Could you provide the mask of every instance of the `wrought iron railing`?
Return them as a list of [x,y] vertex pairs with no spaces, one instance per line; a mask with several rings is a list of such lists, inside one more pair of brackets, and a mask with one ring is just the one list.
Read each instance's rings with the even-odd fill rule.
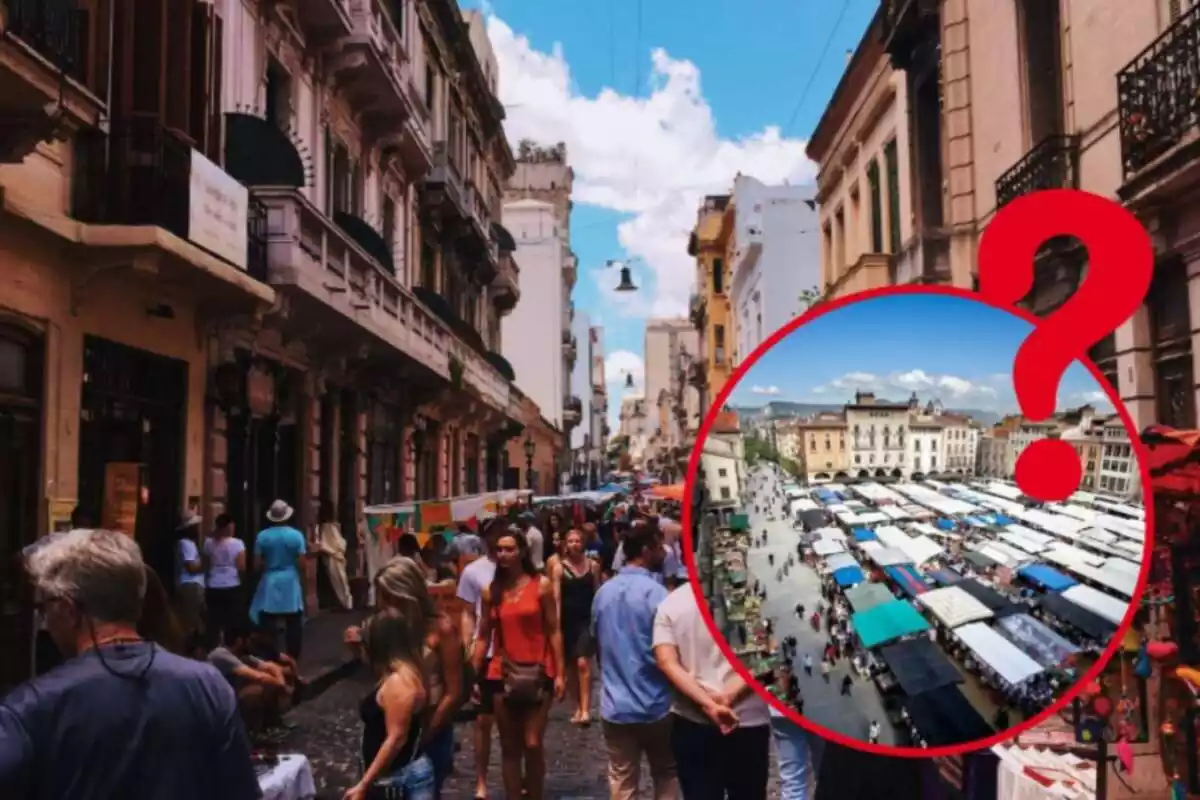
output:
[[997,207],[1003,206],[1020,196],[1036,191],[1049,189],[1078,188],[1079,180],[1078,162],[1079,158],[1079,144],[1077,136],[1052,135],[1039,142],[1014,165],[996,180],[995,185]]
[[248,210],[247,271],[250,276],[264,282],[268,281],[268,237],[269,231],[267,206],[261,201],[252,196],[249,200]]
[[1193,6],[1117,74],[1122,159],[1125,176],[1130,177],[1180,142],[1200,121],[1200,6]]
[[193,149],[180,135],[164,127],[156,117],[113,119],[108,133],[98,130],[83,131],[77,138],[76,164],[77,168],[74,190],[74,216],[82,222],[121,225],[150,225],[163,228],[182,238],[188,238],[191,155]]
[[5,4],[8,9],[7,33],[23,41],[60,69],[77,77],[82,75],[85,62],[84,52],[87,12],[77,8],[74,0],[7,0]]

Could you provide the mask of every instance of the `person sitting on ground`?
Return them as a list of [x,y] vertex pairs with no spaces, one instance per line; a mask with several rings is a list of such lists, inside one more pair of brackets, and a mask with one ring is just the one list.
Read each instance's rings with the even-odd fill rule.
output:
[[279,648],[277,632],[272,629],[259,627],[254,629],[249,635],[246,650],[248,656],[259,659],[267,664],[278,666],[286,682],[293,690],[301,682],[298,663],[288,654]]
[[252,736],[265,734],[270,727],[277,726],[285,712],[291,707],[292,691],[288,684],[282,667],[278,664],[260,659],[250,654],[248,648],[248,637],[245,631],[235,629],[229,633],[229,644],[212,648],[207,657],[208,663],[215,667],[234,689],[244,724]]

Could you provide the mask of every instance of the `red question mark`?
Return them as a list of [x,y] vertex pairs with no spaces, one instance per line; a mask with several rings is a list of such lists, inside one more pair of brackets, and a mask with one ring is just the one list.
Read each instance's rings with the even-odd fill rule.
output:
[[[1034,283],[1034,258],[1040,246],[1056,236],[1071,236],[1081,241],[1088,251],[1088,265],[1080,286],[1061,308],[1038,321],[1017,352],[1013,368],[1013,386],[1024,417],[1035,421],[1048,418],[1055,412],[1059,382],[1070,364],[1129,318],[1141,306],[1149,290],[1153,272],[1153,245],[1145,229],[1133,215],[1110,199],[1082,191],[1061,189],[1026,194],[1005,206],[984,230],[979,249],[979,292],[997,305],[1014,305],[1027,295]],[[1020,454],[1015,469],[1015,481],[1025,495],[1044,502],[1061,502],[1077,490],[1083,474],[1079,456],[1068,442],[1056,439],[1035,440]]]

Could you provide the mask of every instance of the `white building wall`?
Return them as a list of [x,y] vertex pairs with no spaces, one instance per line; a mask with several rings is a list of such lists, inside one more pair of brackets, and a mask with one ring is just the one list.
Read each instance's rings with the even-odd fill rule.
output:
[[851,443],[851,454],[848,472],[856,476],[859,470],[867,470],[873,474],[877,470],[882,469],[889,473],[895,469],[904,470],[908,448],[907,442],[909,413],[908,409],[874,408],[864,406],[860,408],[847,408],[846,412],[848,437]]
[[710,497],[710,504],[715,506],[730,505],[740,505],[743,492],[743,449],[741,436],[726,435],[711,435],[705,441],[701,459],[701,466],[705,474],[705,481]]
[[562,352],[562,321],[564,310],[563,287],[561,273],[565,246],[557,234],[554,207],[548,203],[532,200],[521,200],[503,205],[503,224],[513,235],[517,246],[514,257],[520,268],[521,301],[511,313],[501,320],[503,354],[513,367],[518,387],[538,405],[544,417],[561,429],[566,382]]
[[925,427],[912,428],[907,440],[908,448],[906,462],[902,470],[906,476],[919,472],[926,475],[942,471],[945,464],[943,430]]
[[591,380],[593,353],[590,319],[589,315],[584,311],[577,310],[571,328],[577,343],[577,356],[570,378],[570,394],[579,398],[581,402],[581,422],[570,433],[570,446],[573,451],[583,449],[592,432],[590,423],[593,417],[593,396]]
[[736,363],[748,357],[758,345],[800,312],[799,297],[804,290],[818,288],[821,282],[819,222],[811,187],[785,185],[771,186],[748,176],[737,176],[734,187],[736,249],[732,266],[731,304],[736,320]]

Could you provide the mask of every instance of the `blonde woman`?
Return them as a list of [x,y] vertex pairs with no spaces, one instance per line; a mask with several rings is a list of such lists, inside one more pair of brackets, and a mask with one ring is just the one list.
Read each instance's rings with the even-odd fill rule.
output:
[[[435,777],[435,797],[440,796],[440,790],[453,765],[454,745],[453,721],[464,697],[463,676],[464,653],[459,628],[448,615],[437,611],[428,590],[426,571],[417,561],[404,557],[397,557],[388,562],[375,577],[376,603],[379,608],[397,610],[419,626],[423,639],[422,663],[428,691],[427,705],[431,711],[421,744],[422,751],[431,760]],[[358,631],[352,629],[347,632],[347,641],[353,642],[362,637]]]
[[361,630],[362,655],[377,681],[360,703],[360,715],[363,726],[361,744],[363,774],[360,782],[345,792],[344,800],[371,800],[384,797],[408,800],[432,800],[437,794],[432,762],[421,750],[424,729],[428,721],[428,696],[424,676],[424,626],[421,616],[390,607],[370,617]]

